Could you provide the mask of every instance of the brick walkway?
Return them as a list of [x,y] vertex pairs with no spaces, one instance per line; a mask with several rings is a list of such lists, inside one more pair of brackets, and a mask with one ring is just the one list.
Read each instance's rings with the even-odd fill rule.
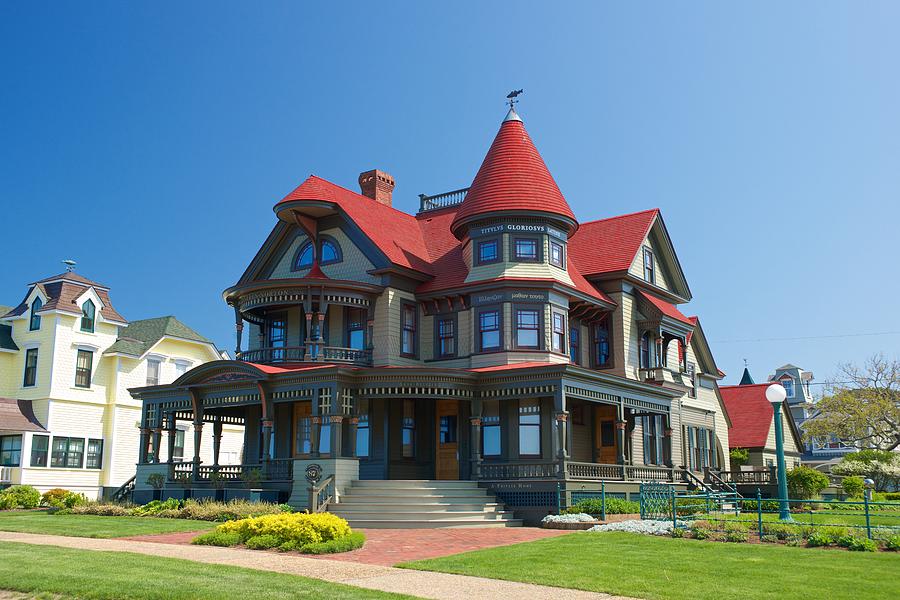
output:
[[310,558],[302,555],[205,546],[190,546],[123,539],[98,539],[6,532],[0,531],[0,541],[59,546],[89,551],[103,551],[124,552],[183,559],[197,562],[236,566],[303,576],[365,588],[440,600],[467,600],[486,598],[493,600],[610,600],[616,597],[605,594],[452,574],[409,570],[365,563]]
[[[365,546],[358,550],[337,554],[314,556],[309,558],[356,562],[377,565],[389,566],[403,562],[450,555],[480,549],[525,542],[572,533],[571,531],[548,530],[528,527],[506,528],[415,529],[361,529],[367,539]],[[198,533],[181,532],[174,533],[129,537],[120,539],[171,544],[188,544]]]

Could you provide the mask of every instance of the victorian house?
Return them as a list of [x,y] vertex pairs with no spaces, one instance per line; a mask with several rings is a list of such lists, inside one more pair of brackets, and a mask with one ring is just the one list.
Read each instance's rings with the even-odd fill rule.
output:
[[[327,508],[368,526],[404,518],[396,508],[364,509],[354,500],[369,491],[376,497],[405,497],[425,489],[429,495],[486,497],[519,517],[545,513],[580,490],[600,489],[622,498],[639,492],[641,482],[698,483],[706,470],[727,468],[728,423],[716,382],[721,378],[698,320],[681,312],[692,295],[659,210],[579,223],[531,140],[520,117],[511,108],[470,187],[421,199],[415,216],[392,208],[393,177],[377,169],[359,175],[360,194],[312,175],[274,206],[276,224],[238,281],[223,293],[234,312],[237,337],[236,360],[210,362],[192,369],[171,384],[132,389],[143,405],[141,455],[135,499],[149,497],[148,475],[157,472],[169,478],[190,477],[199,491],[212,479],[237,493],[247,475],[263,493],[302,507],[318,508],[319,490]],[[200,443],[204,426],[245,425],[244,465],[227,469],[201,460],[199,442],[193,462],[167,466],[154,458],[180,422],[193,422]]]
[[[0,487],[15,484],[29,484],[43,491],[53,488],[64,488],[96,498],[113,492],[134,476],[137,459],[142,405],[128,394],[127,387],[169,383],[193,367],[223,357],[211,342],[171,316],[129,322],[114,308],[108,287],[70,271],[31,283],[20,303],[14,307],[0,307]],[[173,436],[172,460],[194,455],[193,432],[188,421]],[[242,426],[234,426],[225,434],[225,458],[240,463],[244,435]],[[204,459],[211,458],[211,443],[205,444]]]

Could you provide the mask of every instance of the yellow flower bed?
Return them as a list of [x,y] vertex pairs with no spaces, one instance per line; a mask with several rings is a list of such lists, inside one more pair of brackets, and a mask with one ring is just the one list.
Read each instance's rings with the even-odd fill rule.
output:
[[352,531],[346,520],[329,513],[280,513],[226,522],[216,527],[216,532],[227,533],[238,533],[243,541],[259,535],[273,535],[283,542],[294,541],[303,544],[325,542],[350,535]]

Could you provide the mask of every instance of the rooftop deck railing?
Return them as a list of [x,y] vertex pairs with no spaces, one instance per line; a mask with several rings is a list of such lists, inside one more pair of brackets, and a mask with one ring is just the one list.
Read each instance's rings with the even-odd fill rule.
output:
[[420,207],[419,212],[423,212],[460,204],[464,199],[469,188],[460,189],[431,196],[423,194],[419,194],[420,202]]
[[246,362],[268,364],[309,362],[325,362],[369,365],[372,361],[372,350],[363,350],[351,348],[328,346],[315,342],[310,345],[308,353],[306,346],[279,347],[269,347],[252,349],[241,352],[237,359]]

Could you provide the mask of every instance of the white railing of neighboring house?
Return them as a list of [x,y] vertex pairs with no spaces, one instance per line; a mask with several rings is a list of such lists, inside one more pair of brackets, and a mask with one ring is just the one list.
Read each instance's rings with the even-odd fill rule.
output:
[[0,467],[0,484],[5,484],[12,483],[13,467]]

